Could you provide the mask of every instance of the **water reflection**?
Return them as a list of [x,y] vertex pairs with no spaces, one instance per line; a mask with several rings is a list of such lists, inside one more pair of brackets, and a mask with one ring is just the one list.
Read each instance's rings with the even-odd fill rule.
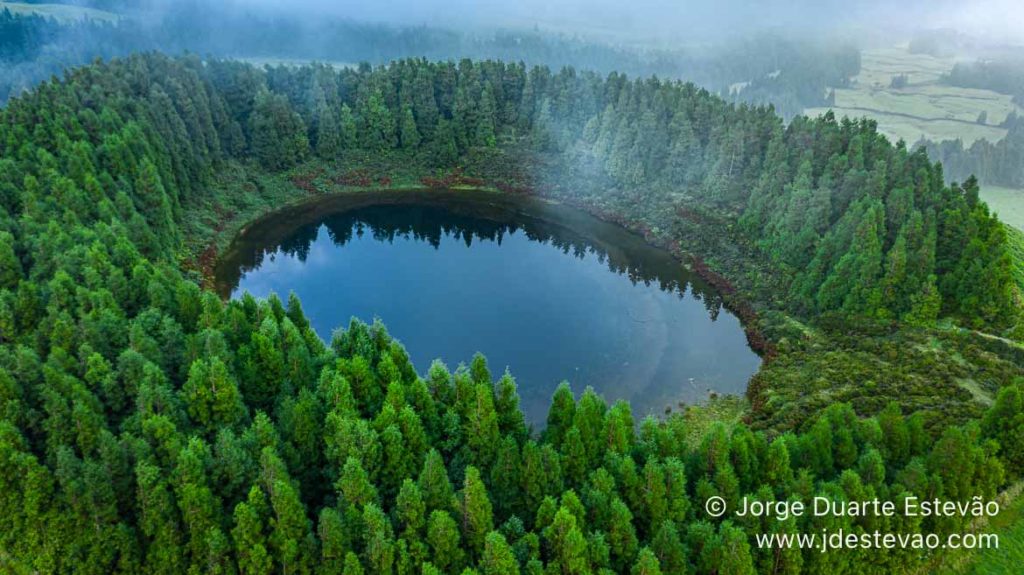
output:
[[327,340],[335,327],[347,325],[350,315],[369,320],[378,315],[405,346],[422,374],[436,356],[453,366],[479,350],[487,355],[496,376],[507,366],[518,381],[525,411],[532,422],[542,423],[550,394],[561,379],[568,379],[577,391],[590,384],[609,399],[631,399],[636,413],[661,412],[667,405],[704,400],[710,391],[741,394],[760,361],[748,347],[738,320],[722,308],[720,295],[677,263],[668,253],[647,246],[640,238],[572,209],[528,199],[495,194],[440,192],[404,192],[335,198],[281,212],[254,225],[239,237],[219,264],[220,292],[234,296],[248,290],[259,296],[296,290],[316,330]]

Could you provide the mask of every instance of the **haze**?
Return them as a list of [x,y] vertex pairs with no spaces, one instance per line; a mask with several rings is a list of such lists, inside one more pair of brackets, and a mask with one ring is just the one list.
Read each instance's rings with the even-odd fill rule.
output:
[[906,33],[925,28],[954,28],[969,35],[1019,44],[1024,42],[1024,6],[1016,0],[913,0],[896,3],[884,0],[641,0],[627,2],[616,0],[522,0],[515,2],[500,0],[389,0],[380,2],[311,0],[283,2],[279,0],[230,0],[228,5],[324,15],[328,14],[352,19],[411,25],[423,24],[456,28],[468,25],[500,27],[536,27],[580,34],[595,34],[672,44],[684,44],[749,33],[761,29],[779,29],[812,35],[865,28]]

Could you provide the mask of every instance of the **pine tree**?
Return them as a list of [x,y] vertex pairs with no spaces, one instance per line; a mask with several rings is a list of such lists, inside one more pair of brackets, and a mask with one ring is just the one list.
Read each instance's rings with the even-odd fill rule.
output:
[[[156,165],[147,159],[142,163],[134,189],[136,202],[136,208],[145,219],[163,249],[168,249],[178,241],[171,204]],[[148,255],[157,256],[157,252]]]
[[403,483],[396,499],[395,512],[401,537],[410,543],[419,541],[426,524],[426,506],[423,501],[419,488],[415,482],[407,478]]
[[560,573],[575,574],[585,573],[589,571],[589,564],[586,538],[578,526],[576,518],[568,509],[562,507],[556,513],[550,525],[545,528],[543,532],[546,545],[550,549],[551,561],[558,569]]
[[256,485],[250,489],[247,500],[238,504],[235,508],[234,515],[234,526],[231,533],[235,546],[235,554],[237,558],[240,575],[257,575],[273,573],[273,562],[268,549],[269,545],[265,532],[265,517],[267,513],[267,505],[263,493]]
[[547,426],[545,430],[545,436],[556,449],[560,448],[566,434],[573,423],[575,417],[576,403],[568,383],[563,381],[556,389],[552,399],[547,418]]
[[465,482],[461,497],[461,525],[463,535],[470,550],[475,557],[480,557],[483,551],[486,536],[493,528],[493,517],[492,506],[478,469],[472,466],[467,466],[465,474]]
[[351,542],[352,533],[347,532],[347,527],[341,514],[333,508],[328,507],[321,510],[317,528],[317,538],[320,544],[320,560],[318,564],[318,573],[341,573],[345,571],[349,553],[347,549]]
[[1024,397],[1018,384],[1011,384],[1000,389],[993,406],[985,415],[982,421],[982,429],[986,436],[995,439],[999,446],[1001,456],[1006,461],[1009,472],[1020,473],[1024,468],[1024,416]]
[[479,101],[479,109],[477,113],[477,120],[475,137],[474,141],[476,146],[493,147],[496,145],[496,133],[495,102],[489,84],[485,86]]
[[499,447],[495,462],[491,469],[490,478],[490,491],[493,497],[495,516],[500,517],[508,517],[514,514],[520,507],[521,498],[519,481],[521,476],[521,461],[519,445],[512,436],[505,436]]
[[657,559],[658,563],[665,573],[674,574],[684,574],[688,572],[688,566],[686,550],[680,538],[674,522],[666,520],[660,526],[651,541],[651,550]]
[[345,557],[343,570],[341,571],[342,575],[363,575],[365,572],[356,554],[352,552],[348,552]]
[[423,468],[418,479],[418,485],[423,497],[424,502],[428,511],[447,511],[453,509],[455,500],[454,491],[440,453],[435,450],[431,450],[426,457]]
[[315,150],[318,156],[325,159],[331,159],[337,156],[344,146],[344,137],[340,123],[340,118],[328,105],[325,99],[317,103],[316,116]]
[[455,131],[452,125],[447,119],[442,116],[439,120],[435,129],[435,134],[433,144],[433,160],[436,165],[445,167],[454,165],[459,160],[459,151],[455,135]]
[[4,231],[0,231],[0,289],[7,289],[14,290],[21,279],[23,273],[21,264],[16,255],[14,249],[14,237],[8,232]]
[[271,533],[270,538],[271,546],[280,563],[282,572],[300,574],[309,573],[312,569],[314,543],[309,519],[294,487],[288,481],[278,480],[272,484],[270,492],[270,503],[273,513],[270,521]]
[[755,573],[749,544],[746,536],[741,529],[726,522],[719,529],[719,554],[716,560],[718,573],[733,573],[737,575],[751,575]]
[[362,507],[376,502],[378,498],[377,490],[370,481],[368,475],[356,457],[349,457],[346,461],[340,477],[336,485],[344,499],[347,503],[358,507]]
[[481,468],[489,468],[493,462],[500,444],[500,434],[498,426],[498,416],[494,406],[492,387],[490,383],[478,383],[475,387],[474,399],[469,407],[468,416],[466,422],[465,436],[467,440],[467,446],[472,454],[471,462]]
[[620,498],[615,498],[612,502],[610,513],[609,529],[606,536],[610,549],[613,566],[620,571],[626,569],[630,564],[637,551],[638,539],[632,522],[633,516],[626,504]]
[[432,558],[431,563],[443,572],[457,572],[463,564],[464,551],[460,541],[458,525],[446,511],[435,510],[430,515],[427,528],[427,539],[432,551]]
[[189,371],[188,379],[182,388],[182,394],[190,417],[193,421],[206,429],[209,434],[216,430],[233,426],[241,422],[245,415],[245,408],[233,377],[229,373],[226,365],[219,358],[215,357],[208,361],[201,359],[194,361]]
[[158,467],[145,463],[140,463],[136,466],[135,473],[139,484],[140,529],[146,540],[147,546],[146,563],[149,570],[159,573],[179,573],[186,570],[186,551],[182,542],[183,531],[179,525],[177,512],[174,508],[174,497]]
[[380,91],[374,91],[364,103],[359,107],[359,115],[362,121],[359,131],[359,137],[360,147],[373,151],[384,151],[394,147],[397,139],[396,122],[394,117],[386,105]]
[[364,547],[364,560],[370,574],[383,575],[390,575],[394,569],[396,557],[396,546],[390,522],[378,506],[371,503],[364,508],[363,515],[363,522],[365,526]]
[[249,127],[251,135],[251,151],[261,164],[271,169],[278,170],[290,168],[305,158],[309,150],[307,131],[302,119],[293,109],[285,97],[265,91],[257,93]]
[[861,219],[857,224],[849,250],[838,262],[835,268],[821,286],[818,296],[818,304],[821,309],[830,310],[841,309],[848,312],[872,315],[877,314],[882,302],[880,289],[878,285],[882,268],[882,210],[878,204],[868,204]]
[[342,104],[342,106],[338,121],[339,137],[340,149],[349,150],[357,148],[359,144],[358,124],[355,116],[350,107],[346,104]]
[[402,148],[409,150],[414,150],[418,148],[421,142],[421,137],[411,108],[405,108],[402,114],[402,118],[400,128],[400,140]]
[[520,441],[526,438],[527,432],[524,416],[520,406],[519,396],[515,380],[507,369],[496,385],[497,389],[494,401],[494,405],[497,412],[499,430],[502,436],[511,435]]
[[636,561],[630,571],[632,575],[661,575],[661,570],[659,560],[651,550],[646,547],[640,550]]
[[519,575],[519,566],[508,543],[500,533],[493,531],[486,535],[484,551],[480,561],[481,575]]
[[583,444],[582,435],[577,427],[572,426],[565,435],[562,444],[562,454],[565,465],[565,476],[571,485],[583,485],[588,471],[587,464],[589,460],[584,443]]

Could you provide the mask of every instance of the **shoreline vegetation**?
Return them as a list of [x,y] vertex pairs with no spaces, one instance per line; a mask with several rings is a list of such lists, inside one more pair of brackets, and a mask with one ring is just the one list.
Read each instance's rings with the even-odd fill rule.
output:
[[[770,108],[734,105],[689,84],[487,62],[400,61],[383,68],[278,67],[261,70],[234,62],[147,54],[87,66],[11,101],[0,113],[0,512],[10,523],[0,534],[1,560],[17,572],[313,572],[436,574],[853,572],[867,565],[888,572],[908,572],[935,555],[907,548],[836,551],[757,548],[754,533],[866,532],[956,533],[971,529],[970,517],[807,517],[769,524],[705,514],[703,501],[814,499],[993,498],[1024,473],[1024,348],[1020,344],[1019,294],[1004,228],[979,199],[976,181],[946,186],[940,166],[879,136],[873,122],[797,118],[786,127]],[[732,415],[706,424],[682,413],[636,422],[627,402],[609,405],[591,389],[575,395],[566,384],[555,391],[543,433],[525,426],[512,373],[495,378],[480,354],[452,371],[440,363],[419,375],[383,325],[354,322],[324,343],[313,331],[297,297],[225,301],[197,284],[217,235],[296,195],[367,184],[397,186],[418,182],[438,187],[488,185],[507,191],[535,190],[698,256],[727,295],[747,302],[774,354],[750,383],[755,395],[745,421]]]
[[290,180],[297,190],[305,190],[306,194],[288,199],[282,204],[260,206],[259,211],[222,221],[223,226],[209,239],[197,235],[190,243],[197,246],[205,245],[198,254],[191,254],[182,261],[183,268],[199,270],[202,286],[208,289],[215,285],[214,268],[220,255],[235,239],[261,220],[272,218],[290,210],[313,206],[331,198],[351,194],[372,194],[376,192],[395,192],[432,190],[441,191],[467,191],[522,195],[572,207],[608,223],[613,224],[643,239],[648,245],[670,253],[678,263],[698,276],[721,294],[724,306],[739,319],[746,335],[749,347],[766,362],[776,353],[772,344],[759,329],[759,317],[753,306],[738,291],[728,279],[712,270],[698,255],[687,252],[678,244],[666,238],[655,237],[638,222],[627,222],[611,213],[597,211],[585,204],[575,204],[547,197],[543,193],[528,189],[517,189],[501,182],[486,182],[454,173],[440,177],[422,176],[417,184],[393,184],[386,175],[379,178],[376,185],[364,186],[349,186],[329,191],[312,191],[308,188],[313,182],[308,175],[293,175]]
[[[653,233],[647,225],[564,195],[555,195],[506,175],[508,168],[488,169],[457,167],[433,172],[421,166],[423,158],[399,150],[373,154],[355,150],[330,163],[315,158],[279,174],[267,173],[255,165],[237,165],[227,172],[242,174],[242,181],[221,182],[227,191],[238,185],[269,195],[226,221],[221,206],[215,209],[219,226],[231,221],[209,240],[191,241],[191,255],[182,260],[185,268],[199,268],[201,280],[207,287],[218,253],[250,224],[277,211],[319,202],[334,195],[388,190],[469,189],[526,195],[571,206],[642,237],[649,245],[665,250],[721,293],[723,304],[741,320],[751,348],[763,358],[763,368],[748,383],[746,398],[750,406],[744,420],[752,425],[783,430],[798,426],[808,415],[800,414],[799,402],[817,403],[822,410],[828,404],[819,400],[839,391],[855,401],[871,401],[876,410],[885,406],[884,400],[872,400],[861,394],[882,389],[875,373],[890,371],[894,375],[907,370],[893,366],[930,357],[938,350],[982,345],[974,360],[979,366],[965,371],[957,350],[958,373],[944,392],[932,392],[958,398],[960,405],[948,405],[948,397],[940,401],[942,417],[928,424],[940,429],[945,421],[965,421],[979,416],[984,406],[990,405],[996,389],[973,383],[974,374],[999,373],[1022,361],[1018,344],[997,343],[948,323],[928,329],[840,322],[813,326],[775,309],[754,291],[739,288],[702,258],[715,255],[686,250],[681,240]],[[697,234],[703,237],[723,237],[721,222],[680,207],[678,216],[698,226]],[[894,360],[881,355],[869,359],[864,353],[899,340],[910,349]],[[850,329],[864,337],[867,346],[846,337],[829,338],[831,331]],[[772,366],[779,342],[790,352],[775,372]],[[917,389],[927,389],[929,380],[910,371],[908,382]],[[191,231],[185,235],[193,240],[209,237],[211,229]],[[907,383],[891,384],[889,399],[901,399],[897,390]],[[852,373],[843,373],[842,361],[854,360]],[[995,373],[986,356],[997,358],[1002,365]],[[502,158],[502,163],[519,163],[514,151],[511,158]],[[836,381],[822,380],[821,373],[834,374]],[[466,165],[479,166],[487,161],[469,160]],[[859,387],[866,379],[868,388]],[[839,366],[828,365],[839,360]]]

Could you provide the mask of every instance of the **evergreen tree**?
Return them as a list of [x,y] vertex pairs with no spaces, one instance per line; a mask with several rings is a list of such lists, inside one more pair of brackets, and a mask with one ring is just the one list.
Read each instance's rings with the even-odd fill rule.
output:
[[418,480],[418,486],[423,495],[424,502],[428,511],[445,511],[453,509],[455,499],[454,490],[449,479],[448,474],[440,454],[435,450],[431,450],[426,457],[423,469]]
[[659,575],[663,572],[660,567],[659,560],[651,550],[645,547],[639,551],[638,557],[631,570],[631,575]]
[[461,526],[463,535],[473,556],[480,557],[484,549],[486,536],[493,528],[493,517],[492,506],[479,472],[475,467],[470,466],[466,468],[464,487],[461,496]]
[[346,104],[342,104],[342,106],[338,121],[339,133],[339,144],[342,149],[355,149],[358,145],[358,126],[356,118],[350,107]]
[[245,415],[245,408],[235,382],[228,372],[227,367],[219,358],[215,357],[208,362],[202,359],[196,360],[191,366],[188,379],[182,388],[182,393],[190,418],[196,423],[206,428],[209,434],[220,428],[231,427],[241,422]]
[[14,237],[8,232],[4,231],[0,231],[0,289],[7,289],[14,290],[21,279],[23,273],[21,264],[16,255],[14,249]]
[[484,551],[480,561],[481,575],[518,575],[520,570],[511,548],[500,533],[492,531],[486,536]]
[[563,382],[556,388],[547,417],[547,426],[545,430],[545,435],[555,447],[559,448],[575,417],[576,403],[569,386],[567,382]]
[[249,128],[251,135],[251,151],[260,163],[272,169],[285,169],[293,166],[305,158],[309,149],[307,131],[301,117],[293,110],[285,97],[265,91],[257,93]]
[[464,553],[461,546],[458,525],[446,511],[435,510],[431,514],[428,521],[427,536],[432,552],[432,558],[431,563],[444,572],[457,572],[463,564]]
[[396,546],[390,522],[381,510],[374,504],[368,504],[363,510],[363,522],[365,526],[364,549],[364,560],[370,573],[382,575],[390,575],[394,569],[396,558]]
[[358,109],[362,124],[359,129],[359,142],[361,147],[375,151],[382,151],[393,148],[396,143],[396,122],[392,113],[385,104],[382,94],[378,91],[374,91],[366,101],[362,103]]
[[402,148],[412,150],[417,149],[421,141],[421,137],[411,108],[405,108],[402,114],[400,129],[400,139]]
[[325,159],[335,158],[344,145],[344,138],[340,123],[341,117],[329,107],[325,99],[321,99],[317,104],[315,113],[316,117],[315,150],[318,156]]
[[1019,384],[1012,384],[1000,389],[993,407],[986,413],[982,423],[982,428],[986,436],[995,439],[1000,447],[1000,452],[1009,469],[1015,473],[1019,473],[1024,467],[1024,444],[1021,440],[1024,433],[1024,401]]
[[240,574],[247,575],[268,574],[273,572],[273,562],[268,549],[269,545],[266,534],[265,519],[267,512],[267,504],[262,491],[254,485],[249,493],[247,500],[238,504],[234,512],[234,526],[231,533],[235,546],[235,552]]
[[550,525],[543,530],[545,542],[550,551],[551,563],[562,573],[587,573],[590,569],[587,550],[587,541],[582,531],[577,524],[577,519],[567,508],[562,507],[556,513]]

